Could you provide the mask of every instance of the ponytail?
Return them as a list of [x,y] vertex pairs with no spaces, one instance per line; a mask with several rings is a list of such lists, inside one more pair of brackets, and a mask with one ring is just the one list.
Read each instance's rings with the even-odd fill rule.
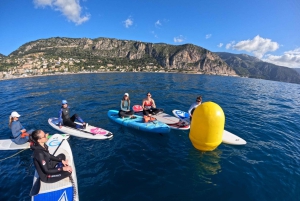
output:
[[11,125],[13,121],[13,117],[11,116],[9,116],[9,125],[8,125],[10,129],[11,127]]

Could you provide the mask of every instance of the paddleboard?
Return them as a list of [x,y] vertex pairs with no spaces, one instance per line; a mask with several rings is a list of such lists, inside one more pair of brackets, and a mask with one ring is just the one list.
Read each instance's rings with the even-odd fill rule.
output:
[[[5,140],[0,140],[0,150],[12,150],[25,149],[30,148],[29,142],[22,144],[17,144],[12,140],[14,139],[3,139]],[[66,134],[60,134],[66,139],[68,139],[70,135]],[[47,136],[50,138],[52,135]]]
[[[99,140],[108,139],[113,137],[113,134],[109,131],[105,130],[101,128],[96,127],[89,125],[84,129],[77,129],[63,125],[61,129],[58,125],[58,118],[55,118],[53,117],[48,119],[48,123],[55,129],[61,132],[70,134],[71,135],[78,137]],[[81,123],[75,122],[76,123],[80,125],[82,125]]]
[[169,133],[170,131],[170,127],[167,125],[161,122],[157,121],[145,123],[142,116],[136,116],[136,118],[135,119],[125,118],[120,118],[118,114],[120,112],[116,110],[109,110],[108,113],[108,117],[112,120],[117,123],[125,126],[128,127],[143,131],[157,133]]
[[40,188],[38,194],[32,197],[32,201],[51,201],[55,200],[64,201],[78,201],[78,189],[76,173],[75,166],[71,149],[68,141],[64,139],[61,135],[55,134],[48,140],[46,144],[48,145],[49,149],[49,153],[52,154],[55,152],[55,156],[63,153],[71,166],[73,170],[71,176],[73,180],[72,183],[69,177],[68,177],[57,182],[53,183],[45,183],[39,180],[39,176],[36,170],[33,181],[33,187],[36,182],[40,182]]
[[180,130],[189,130],[190,128],[190,127],[189,123],[188,123],[184,121],[180,120],[178,123],[174,124],[167,124],[171,129]]
[[[157,119],[157,120],[161,122],[169,125],[170,124],[176,124],[181,120],[178,118],[165,113],[161,112],[160,112],[157,114],[151,116]],[[139,112],[143,111],[142,106],[140,105],[135,105],[134,104],[133,109],[135,112]],[[141,115],[143,114],[138,114]]]
[[[222,140],[223,143],[233,145],[245,145],[247,142],[243,139],[225,130],[224,129]],[[177,117],[184,121],[189,122],[190,122],[190,117],[189,113],[179,110],[173,110],[172,113]]]
[[134,105],[132,108],[134,112],[139,112],[143,111],[143,109],[141,105]]

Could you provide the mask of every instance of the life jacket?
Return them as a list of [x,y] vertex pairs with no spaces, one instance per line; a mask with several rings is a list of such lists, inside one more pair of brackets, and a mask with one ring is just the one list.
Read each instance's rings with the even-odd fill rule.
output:
[[151,122],[156,120],[156,118],[152,117],[151,117],[144,115],[143,118],[145,123]]

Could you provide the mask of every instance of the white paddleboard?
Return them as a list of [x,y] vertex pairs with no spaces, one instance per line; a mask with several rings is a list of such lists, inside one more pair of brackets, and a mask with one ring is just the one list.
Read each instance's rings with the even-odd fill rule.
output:
[[[77,129],[66,126],[62,126],[62,128],[59,128],[58,123],[58,118],[55,118],[53,117],[48,119],[48,123],[55,129],[61,132],[70,134],[71,135],[78,137],[99,140],[108,139],[113,137],[113,134],[109,131],[105,130],[101,128],[96,127],[89,125],[84,129]],[[76,123],[80,125],[82,125],[81,123],[75,122]]]
[[[223,143],[233,145],[245,145],[246,143],[247,142],[243,139],[225,130],[224,129],[222,140]],[[190,117],[189,113],[179,110],[173,110],[172,112],[174,115],[175,116],[187,122],[190,122]]]
[[178,118],[165,113],[159,113],[155,115],[153,115],[151,116],[155,118],[159,121],[166,124],[175,124],[179,122],[181,120]]
[[[71,175],[74,182],[72,183],[69,177],[63,179],[57,182],[53,183],[45,183],[41,181],[40,189],[38,194],[32,197],[32,201],[51,201],[55,200],[60,201],[72,201],[74,200],[79,201],[78,194],[78,190],[76,172],[72,152],[69,144],[67,140],[63,140],[62,136],[58,134],[54,134],[47,142],[49,149],[49,153],[52,154],[55,152],[55,156],[63,153],[71,166],[73,171]],[[37,171],[35,171],[33,185],[39,177]]]
[[[12,139],[3,139],[5,140],[0,140],[0,150],[12,150],[25,149],[30,148],[30,146],[28,142],[20,145],[15,143]],[[66,134],[62,134],[62,136],[66,139],[68,139],[70,135]]]
[[245,145],[247,142],[243,139],[239,137],[238,136],[231,133],[225,130],[224,129],[222,140],[223,143],[233,145]]

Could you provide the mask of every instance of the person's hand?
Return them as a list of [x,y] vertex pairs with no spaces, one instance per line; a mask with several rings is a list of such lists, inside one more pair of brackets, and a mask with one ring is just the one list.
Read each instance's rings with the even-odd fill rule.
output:
[[26,129],[22,129],[21,131],[22,133],[26,132]]
[[70,166],[65,166],[64,168],[63,166],[63,171],[67,171],[71,173],[72,173],[72,167]]
[[62,160],[62,164],[65,166],[69,166],[68,160]]

